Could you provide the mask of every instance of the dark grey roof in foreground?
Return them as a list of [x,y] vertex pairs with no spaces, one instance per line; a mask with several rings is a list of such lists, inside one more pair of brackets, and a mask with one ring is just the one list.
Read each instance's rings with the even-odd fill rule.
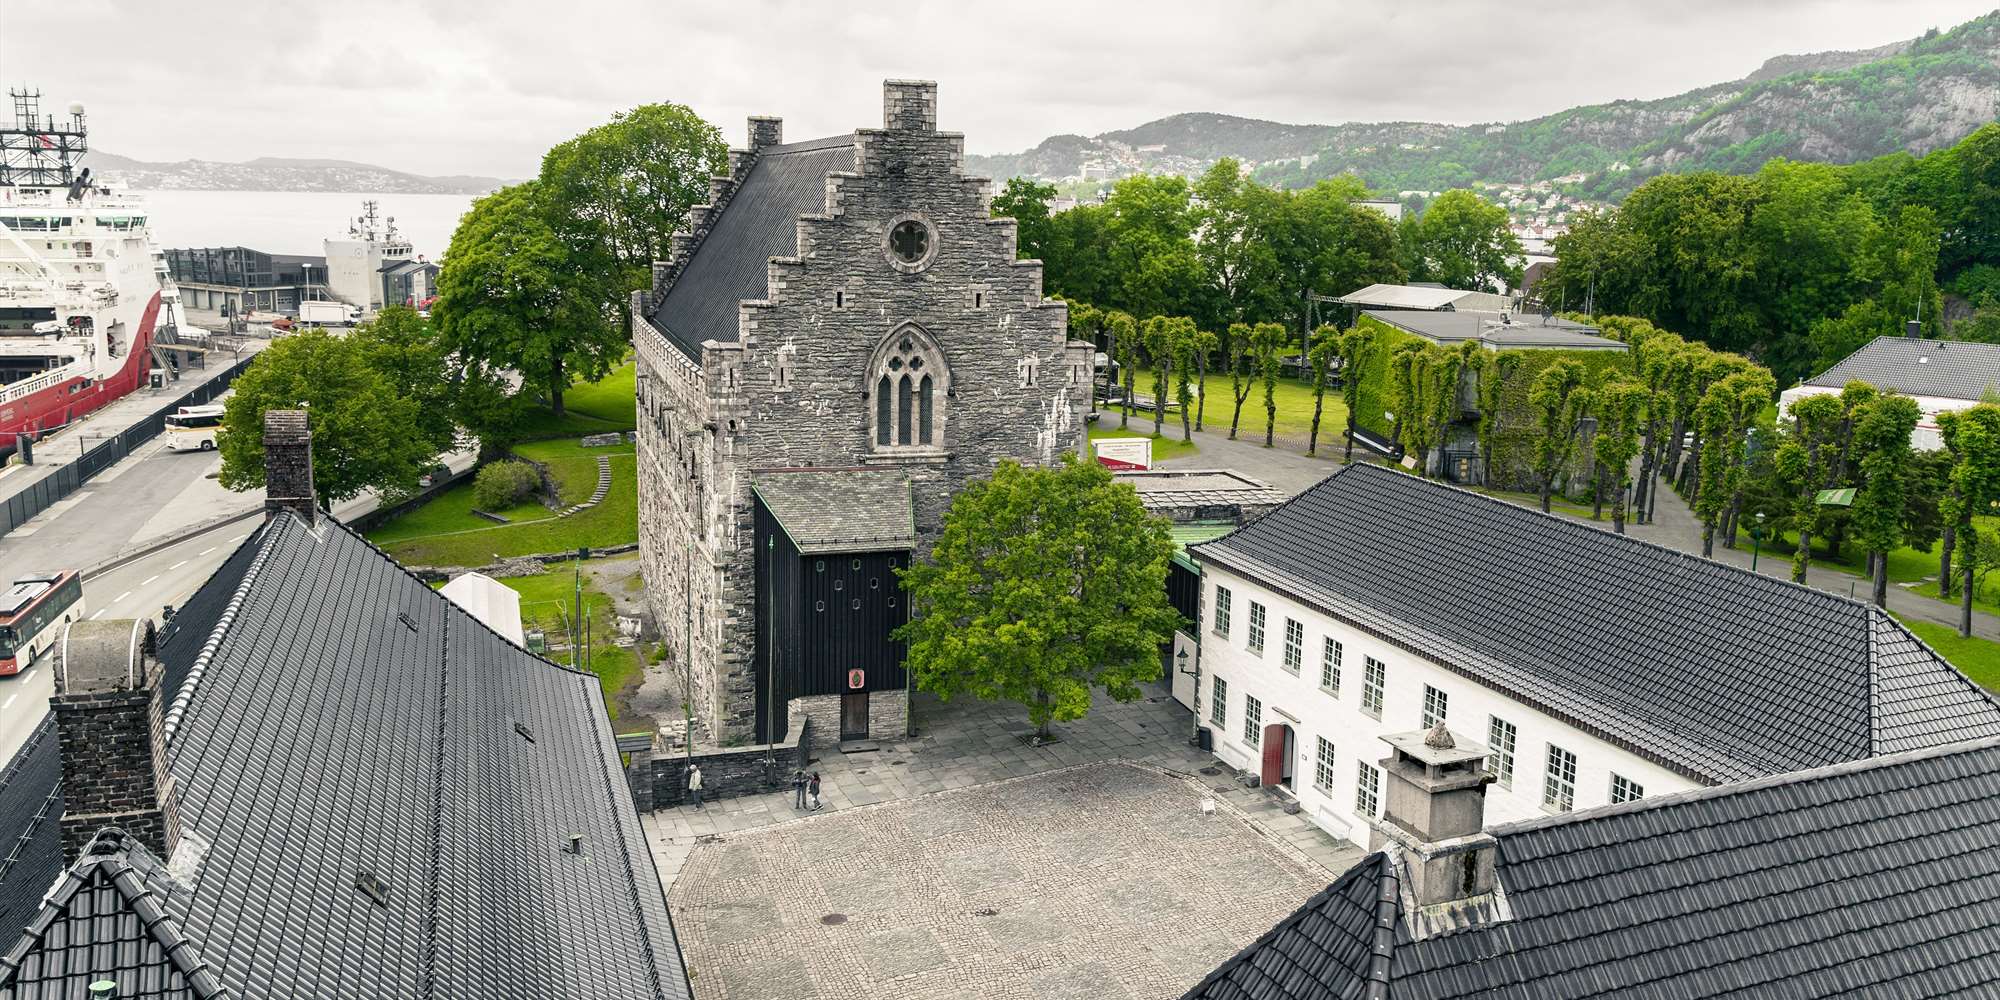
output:
[[1225,538],[1193,547],[1194,557],[1288,592],[1398,646],[1694,778],[1719,783],[2000,734],[2000,706],[1887,614],[1868,605],[1367,463],[1355,463]]
[[915,522],[910,480],[901,470],[797,469],[753,472],[753,488],[802,554],[905,550],[915,546]]
[[739,337],[738,302],[762,299],[768,294],[768,260],[775,256],[794,256],[798,252],[797,221],[801,215],[824,213],[827,174],[857,169],[852,134],[772,147],[759,153],[727,205],[664,296],[655,305],[646,318],[688,356],[699,358],[703,341],[734,342]]
[[1823,373],[1807,381],[1809,385],[1838,388],[1850,381],[1860,380],[1882,390],[1892,390],[1910,396],[1936,397],[1977,401],[1992,392],[2000,392],[2000,344],[1991,344],[1881,336]]
[[1479,311],[1436,312],[1401,310],[1365,310],[1363,315],[1448,347],[1469,340],[1475,340],[1492,349],[1556,349],[1626,351],[1628,344],[1599,335],[1598,328],[1551,316]]
[[[172,691],[168,751],[183,831],[173,891],[153,892],[164,915],[234,996],[260,998],[449,996],[511,998],[604,997],[684,1000],[690,994],[660,886],[628,792],[596,678],[547,662],[508,643],[347,529],[324,519],[315,530],[282,513],[244,542],[244,550],[205,584],[163,635],[160,650]],[[52,978],[30,982],[22,967],[46,941],[25,936],[0,964],[0,995],[28,1000],[80,997],[90,964],[33,967]],[[387,885],[381,906],[354,887],[363,871]],[[584,836],[581,857],[563,851],[571,832]],[[120,864],[144,866],[122,851]]]
[[0,768],[0,948],[34,916],[41,899],[62,872],[60,818],[62,810],[60,741],[52,714],[47,714],[5,768]]
[[1994,913],[2000,912],[2000,847],[1990,833],[2000,825],[2000,741],[1987,739],[1540,819],[1493,829],[1506,914],[1476,927],[1428,936],[1414,935],[1397,878],[1405,862],[1397,855],[1373,853],[1185,995],[1188,1000],[1328,1000],[1334,998],[1535,1000],[1598,997],[1685,1000],[1701,998],[1964,997],[2000,995],[2000,951],[1993,946]]

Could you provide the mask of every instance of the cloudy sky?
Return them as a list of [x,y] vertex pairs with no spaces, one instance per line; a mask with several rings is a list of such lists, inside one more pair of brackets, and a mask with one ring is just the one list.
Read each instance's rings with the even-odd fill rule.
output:
[[966,133],[970,152],[1014,152],[1058,132],[1107,132],[1180,111],[1212,111],[1293,122],[1412,119],[1460,123],[1529,118],[1585,102],[1658,97],[1746,75],[1773,54],[1871,47],[1979,16],[1996,0],[1331,0],[1309,1],[1076,0],[967,3],[798,0],[532,0],[237,0],[0,0],[0,80],[42,88],[51,110],[82,100],[91,112],[93,145],[142,160],[332,157],[418,172],[530,176],[546,147],[637,103],[668,100],[689,104],[739,145],[746,114],[780,114],[792,139],[834,134],[879,121],[879,80],[889,76],[939,79],[941,127]]

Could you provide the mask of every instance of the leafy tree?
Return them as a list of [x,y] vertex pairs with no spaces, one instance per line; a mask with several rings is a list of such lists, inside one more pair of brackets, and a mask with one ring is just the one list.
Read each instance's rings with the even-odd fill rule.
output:
[[1163,669],[1159,650],[1179,621],[1161,586],[1173,549],[1166,520],[1147,514],[1130,486],[1116,483],[1105,468],[1066,456],[1058,468],[1026,468],[1004,461],[989,480],[973,481],[953,500],[931,559],[899,571],[914,617],[894,634],[908,645],[907,663],[917,686],[947,699],[961,695],[1014,701],[1024,705],[1041,738],[1048,737],[1050,722],[1080,719],[1089,709],[1095,687],[1119,701],[1134,700]]
[[1196,250],[1212,300],[1203,318],[1219,325],[1269,313],[1275,259],[1268,244],[1255,237],[1258,209],[1268,206],[1271,199],[1257,197],[1257,185],[1242,178],[1238,161],[1224,157],[1198,178],[1194,185]]
[[306,408],[313,437],[313,475],[318,504],[325,508],[372,488],[392,496],[415,491],[419,477],[434,461],[437,449],[421,435],[409,432],[422,421],[418,401],[399,395],[391,379],[370,365],[363,341],[312,328],[271,343],[234,382],[217,439],[222,461],[219,483],[237,492],[264,486],[263,418],[266,410]]
[[356,342],[368,366],[388,379],[395,394],[415,404],[416,420],[406,431],[417,435],[435,454],[452,450],[457,440],[458,390],[464,381],[464,373],[458,371],[430,321],[405,305],[386,306],[374,319],[353,329],[348,336]]
[[1448,190],[1427,205],[1421,215],[1406,217],[1399,233],[1404,265],[1412,281],[1433,281],[1455,289],[1490,291],[1497,285],[1503,289],[1520,285],[1524,250],[1511,231],[1506,208],[1487,202],[1469,189]]
[[[1419,475],[1428,475],[1428,458],[1430,451],[1441,439],[1443,431],[1455,414],[1459,376],[1465,364],[1465,353],[1459,350],[1412,339],[1398,346],[1390,361],[1395,380],[1394,395],[1399,440],[1408,452],[1414,455]],[[1475,350],[1481,349],[1475,342],[1467,341],[1463,346]]]
[[[1980,540],[1973,522],[1974,514],[2000,500],[2000,405],[1984,403],[1963,411],[1939,413],[1937,420],[1951,465],[1940,511],[1944,526],[1939,589],[1941,598],[1952,597],[1955,567],[1961,589],[1960,636],[1971,636],[1973,596],[1976,590],[1975,571],[1980,560]],[[1954,567],[1954,551],[1959,556]]]
[[1734,548],[1737,516],[1741,509],[1746,477],[1747,444],[1758,414],[1771,400],[1774,387],[1768,371],[1752,365],[1733,373],[1720,383],[1727,393],[1730,420],[1726,437],[1720,440],[1725,466],[1721,485],[1724,491],[1723,526],[1726,547]]
[[1109,213],[1105,252],[1115,287],[1115,301],[1121,307],[1142,315],[1192,314],[1199,304],[1204,275],[1193,238],[1196,221],[1188,182],[1182,177],[1138,175],[1120,180],[1103,206]]
[[1552,363],[1538,373],[1530,391],[1529,401],[1541,420],[1540,433],[1536,443],[1536,462],[1541,510],[1547,514],[1557,477],[1572,454],[1580,420],[1590,403],[1590,391],[1586,385],[1586,371],[1577,361],[1565,359]]
[[1055,229],[1051,220],[1050,203],[1057,193],[1055,186],[1023,177],[1009,178],[1000,194],[994,197],[991,206],[991,216],[1011,218],[1016,221],[1018,258],[1043,260],[1047,265],[1047,253],[1054,243]]
[[1877,397],[1859,414],[1853,435],[1862,479],[1850,514],[1864,544],[1868,546],[1873,587],[1872,600],[1879,606],[1886,606],[1887,580],[1887,553],[1901,545],[1912,454],[1909,439],[1921,415],[1916,402],[1908,397],[1891,394]]
[[572,381],[600,379],[625,353],[628,335],[605,313],[601,282],[564,244],[549,220],[550,208],[537,181],[505,188],[475,201],[455,232],[439,278],[439,297],[434,310],[444,347],[469,363],[511,368],[520,374],[524,387],[546,395],[555,414],[563,414],[563,394]]
[[1342,398],[1347,411],[1343,460],[1352,462],[1357,416],[1359,407],[1363,372],[1377,346],[1373,332],[1358,325],[1339,336],[1338,353],[1342,375]]
[[1645,420],[1645,407],[1651,395],[1644,385],[1620,379],[1598,390],[1595,404],[1599,422],[1594,448],[1600,467],[1610,472],[1612,520],[1615,532],[1625,534],[1625,514],[1632,462],[1639,449],[1640,429]]
[[1183,427],[1183,442],[1191,442],[1190,412],[1194,406],[1195,375],[1196,359],[1200,350],[1202,334],[1191,319],[1179,317],[1170,320],[1169,343],[1171,347],[1175,394]]
[[1838,316],[1817,320],[1810,327],[1808,337],[1815,356],[1815,367],[1823,372],[1879,337],[1899,335],[1902,321],[1874,299],[1854,303]]
[[1278,381],[1282,354],[1289,341],[1289,336],[1282,325],[1274,323],[1259,323],[1253,328],[1250,338],[1250,351],[1262,380],[1265,409],[1267,418],[1265,447],[1272,447],[1274,440],[1276,404],[1275,393]]
[[1788,408],[1791,423],[1773,460],[1778,483],[1792,498],[1790,521],[1799,538],[1792,564],[1792,581],[1805,584],[1811,559],[1811,540],[1819,528],[1824,514],[1817,500],[1818,491],[1834,487],[1840,465],[1836,442],[1844,415],[1839,397],[1830,393],[1801,397]]
[[1481,466],[1486,477],[1491,482],[1494,445],[1502,415],[1506,385],[1522,365],[1524,359],[1521,353],[1514,351],[1476,353],[1473,359],[1479,408],[1477,436],[1481,452]]
[[1217,334],[1209,331],[1200,331],[1195,335],[1193,357],[1198,388],[1194,426],[1194,430],[1202,430],[1206,396],[1206,378],[1209,360],[1221,349],[1221,341]]
[[1242,407],[1255,385],[1252,375],[1254,361],[1251,351],[1253,328],[1247,323],[1232,323],[1228,328],[1222,353],[1230,372],[1234,406],[1229,436],[1231,440],[1236,440]]
[[1315,455],[1323,407],[1323,402],[1331,365],[1339,353],[1342,334],[1337,328],[1330,326],[1321,326],[1315,335],[1307,359],[1314,398],[1314,408],[1309,437],[1307,455]]
[[708,200],[710,177],[727,169],[726,146],[718,130],[683,105],[661,102],[636,107],[547,151],[539,175],[539,195],[547,204],[546,218],[585,276],[595,279],[601,311],[622,317],[621,329],[630,329],[630,291],[649,285],[651,262],[669,258],[671,235],[685,227],[688,208]]
[[1352,204],[1367,193],[1359,181],[1351,177],[1323,181],[1304,191],[1274,191],[1257,187],[1253,192],[1254,237],[1269,247],[1272,273],[1271,294],[1275,307],[1287,316],[1302,346],[1315,315],[1314,295],[1341,295],[1375,282],[1398,282],[1405,277],[1397,258],[1395,229],[1382,213]]
[[1132,316],[1121,311],[1110,312],[1106,325],[1112,348],[1112,356],[1122,376],[1123,390],[1120,408],[1120,429],[1128,427],[1132,406],[1137,372],[1142,363],[1144,349],[1138,324]]
[[1153,434],[1156,438],[1162,434],[1165,404],[1169,392],[1172,368],[1176,357],[1176,338],[1178,331],[1175,320],[1161,316],[1153,316],[1145,322],[1141,338],[1147,358],[1153,370],[1153,408],[1155,423]]

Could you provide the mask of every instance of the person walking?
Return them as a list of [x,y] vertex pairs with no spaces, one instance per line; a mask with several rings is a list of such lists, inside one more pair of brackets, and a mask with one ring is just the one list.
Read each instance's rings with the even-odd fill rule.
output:
[[698,766],[691,764],[688,769],[687,778],[687,787],[691,797],[694,808],[698,810],[703,809],[703,776]]
[[808,783],[808,793],[810,797],[810,803],[809,810],[815,811],[821,808],[820,794],[821,780],[818,772],[813,772]]
[[807,782],[805,772],[801,769],[796,769],[792,778],[792,782],[795,792],[795,800],[794,809],[803,810],[807,809],[806,790]]

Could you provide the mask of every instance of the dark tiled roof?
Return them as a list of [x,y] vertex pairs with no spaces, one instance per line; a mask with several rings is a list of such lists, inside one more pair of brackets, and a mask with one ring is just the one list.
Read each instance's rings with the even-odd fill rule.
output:
[[1892,390],[1906,395],[1979,401],[1988,392],[2000,392],[2000,344],[1990,344],[1881,336],[1807,383],[1811,385],[1837,388],[1857,379],[1882,390]]
[[52,714],[47,714],[0,774],[0,949],[33,918],[42,898],[61,873],[62,863],[59,819],[62,811],[60,742]]
[[915,546],[915,522],[909,478],[899,470],[819,470],[753,471],[753,488],[802,554],[902,550]]
[[2000,712],[1993,700],[1878,608],[1370,464],[1357,462],[1224,539],[1195,546],[1194,556],[1287,591],[1404,648],[1696,779],[1719,783],[2000,733]]
[[1540,348],[1559,349],[1624,351],[1629,348],[1624,343],[1599,335],[1597,328],[1551,316],[1475,311],[1439,312],[1400,310],[1366,310],[1363,314],[1381,322],[1440,344],[1449,346],[1473,339],[1495,350]]
[[[251,997],[394,996],[687,998],[688,988],[658,879],[633,810],[596,678],[549,663],[507,643],[346,528],[326,521],[315,531],[285,513],[243,544],[255,554],[239,575],[219,571],[178,616],[159,647],[168,672],[181,678],[169,721],[169,765],[177,786],[183,838],[173,863],[199,858],[161,905],[232,994]],[[75,981],[22,982],[20,998],[80,996]],[[354,887],[362,871],[388,887],[383,905]],[[563,851],[572,832],[583,836],[582,856]]]
[[798,252],[797,223],[800,216],[825,212],[826,177],[831,172],[856,170],[854,138],[852,134],[767,148],[758,155],[727,204],[666,294],[655,304],[647,319],[688,356],[699,358],[703,341],[735,342],[739,334],[738,303],[746,299],[761,300],[768,294],[768,260],[775,256],[793,256]]
[[[1429,936],[1414,935],[1403,899],[1385,909],[1363,886],[1386,884],[1405,862],[1375,853],[1186,996],[1191,1000],[1313,1000],[1370,995],[1396,1000],[1622,997],[1648,999],[2000,996],[2000,953],[1992,945],[1994,913],[2000,911],[2000,850],[1990,834],[2000,823],[2000,741],[1987,739],[1535,820],[1493,829],[1505,914],[1473,928]],[[1376,938],[1386,968],[1373,995],[1354,950],[1368,923],[1393,932],[1392,942]]]

